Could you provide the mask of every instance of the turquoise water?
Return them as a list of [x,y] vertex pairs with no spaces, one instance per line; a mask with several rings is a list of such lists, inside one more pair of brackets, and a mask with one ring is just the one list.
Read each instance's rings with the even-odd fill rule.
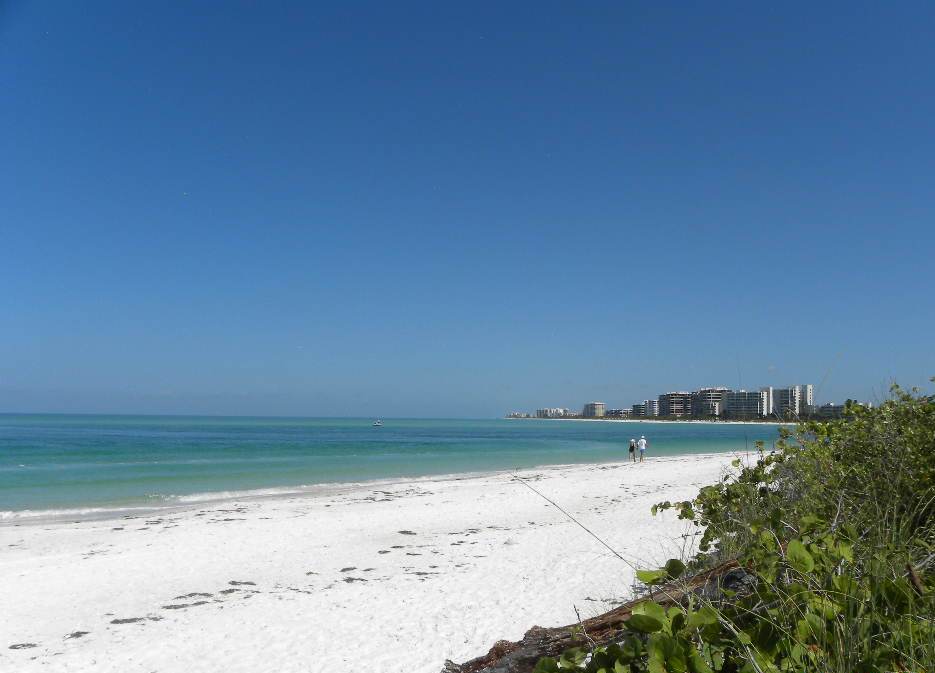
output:
[[650,443],[649,457],[704,452],[753,450],[753,440],[763,439],[770,447],[777,437],[776,426],[672,423],[611,423],[534,420],[440,420],[388,419],[382,428],[373,428],[371,419],[344,419],[39,415],[0,415],[0,518],[19,517],[24,511],[151,506],[204,499],[223,493],[287,488],[314,484],[485,471],[554,464],[613,461],[624,459],[629,438],[645,434]]

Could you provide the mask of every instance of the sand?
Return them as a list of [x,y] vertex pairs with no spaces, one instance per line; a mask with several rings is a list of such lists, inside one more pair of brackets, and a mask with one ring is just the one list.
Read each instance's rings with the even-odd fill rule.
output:
[[[632,595],[633,570],[507,472],[477,476],[356,484],[276,498],[245,498],[130,518],[0,524],[0,671],[84,671],[129,673],[347,671],[437,673],[447,658],[460,662],[484,653],[499,639],[517,640],[531,625],[556,626],[568,623],[603,612]],[[657,501],[689,498],[727,471],[732,454],[648,459],[643,465],[631,463],[546,467],[516,473],[581,520],[625,557],[648,567],[688,553],[697,539],[690,525],[668,512],[653,518],[648,509]]]

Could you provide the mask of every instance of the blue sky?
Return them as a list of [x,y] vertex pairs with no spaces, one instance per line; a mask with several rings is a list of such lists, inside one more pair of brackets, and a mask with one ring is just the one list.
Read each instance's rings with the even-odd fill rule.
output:
[[930,3],[704,3],[691,7],[652,3],[244,3],[5,2],[0,11],[0,411],[404,416],[490,416],[538,406],[578,406],[591,398],[622,406],[670,389],[814,382],[821,401],[879,397],[890,380],[922,386],[935,371],[935,76],[935,6]]

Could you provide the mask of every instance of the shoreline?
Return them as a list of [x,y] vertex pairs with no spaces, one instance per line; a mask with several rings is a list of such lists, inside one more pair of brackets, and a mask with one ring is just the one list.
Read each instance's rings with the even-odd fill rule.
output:
[[[575,622],[576,607],[584,617],[599,614],[632,596],[633,571],[507,471],[480,475],[347,485],[328,491],[195,504],[176,511],[92,521],[29,522],[0,528],[5,553],[0,558],[0,590],[7,599],[8,617],[0,631],[0,668],[27,672],[84,670],[170,673],[349,670],[364,661],[387,673],[438,673],[445,659],[466,660],[501,639],[518,639],[531,625],[553,626]],[[691,551],[697,538],[692,526],[668,511],[653,518],[648,510],[656,501],[688,499],[728,471],[736,452],[651,457],[644,463],[596,463],[524,469],[516,473],[563,507],[634,563],[647,568]],[[368,636],[348,649],[348,634],[362,631]]]
[[540,421],[574,421],[597,422],[628,423],[663,424],[698,424],[721,425],[761,425],[794,426],[796,422],[780,421],[769,421],[765,420],[759,421],[727,420],[719,421],[703,419],[677,419],[669,420],[663,419],[625,418],[610,418],[606,417],[594,418],[574,418],[504,417],[504,420],[514,420],[521,421],[525,420]]
[[[339,494],[348,490],[378,487],[392,487],[405,484],[430,483],[437,481],[457,481],[498,477],[522,471],[555,469],[618,464],[619,460],[603,462],[575,463],[548,463],[518,468],[433,474],[429,475],[391,477],[349,482],[324,482],[312,484],[287,485],[253,489],[204,492],[172,496],[178,500],[167,500],[162,503],[129,503],[111,506],[99,504],[0,511],[0,529],[31,524],[45,524],[61,522],[82,522],[115,520],[129,514],[144,516],[182,512],[195,508],[239,501],[251,502],[272,499]],[[654,455],[647,460],[686,457],[710,457],[730,454],[739,455],[735,449],[712,452]],[[578,420],[585,421],[605,419],[515,419],[520,420]],[[621,451],[621,456],[625,454],[625,446]]]

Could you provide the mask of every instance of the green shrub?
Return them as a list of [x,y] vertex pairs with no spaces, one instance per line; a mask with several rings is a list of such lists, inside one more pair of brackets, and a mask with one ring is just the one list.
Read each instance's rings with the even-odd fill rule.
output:
[[[723,590],[716,600],[692,594],[678,605],[666,608],[651,600],[637,604],[616,645],[567,651],[560,659],[542,658],[537,673],[564,671],[658,673],[833,671],[853,673],[896,671],[935,671],[935,589],[930,569],[935,559],[935,398],[893,388],[893,398],[874,410],[850,405],[843,419],[826,423],[805,422],[794,434],[783,430],[778,452],[746,468],[735,461],[740,473],[702,489],[693,501],[657,504],[652,511],[672,508],[704,530],[697,555],[689,565],[695,571],[735,557],[749,575],[742,591]],[[687,568],[674,559],[661,569],[640,571],[637,577],[648,585],[658,585],[675,580]]]

